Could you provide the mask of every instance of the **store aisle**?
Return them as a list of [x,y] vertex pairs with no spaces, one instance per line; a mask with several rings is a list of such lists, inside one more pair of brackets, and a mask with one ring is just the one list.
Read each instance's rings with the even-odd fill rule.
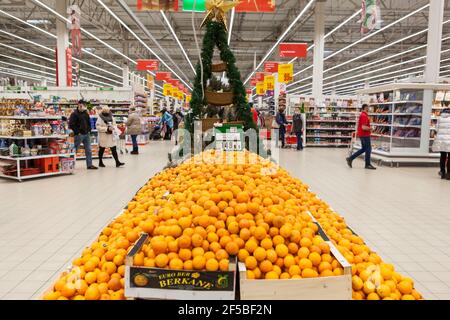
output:
[[[388,262],[394,263],[398,270],[415,280],[418,288],[427,299],[450,299],[450,254],[447,249],[450,245],[450,215],[450,181],[440,180],[437,175],[438,168],[380,168],[376,171],[364,171],[362,160],[355,161],[353,170],[346,167],[344,149],[308,149],[302,152],[291,150],[281,150],[281,165],[297,177],[308,183],[313,190],[343,216],[354,231],[363,237],[371,248],[376,251]],[[3,201],[0,213],[0,299],[37,298],[82,249],[92,241],[149,178],[165,166],[170,145],[166,142],[153,142],[137,157],[125,156],[126,167],[119,169],[113,168],[113,160],[107,160],[107,168],[97,171],[78,170],[72,177],[60,177],[18,183],[0,179],[0,192]]]
[[282,151],[280,164],[294,175],[308,184],[314,192],[345,218],[348,225],[358,234],[364,238],[368,245],[386,261],[393,263],[399,271],[415,280],[417,289],[428,299],[450,299],[450,233],[450,181],[442,180],[438,177],[438,168],[398,168],[382,167],[375,171],[363,169],[364,164],[362,160],[355,161],[352,169],[348,168],[345,161],[346,149],[310,149],[301,153],[291,150]]
[[[78,161],[75,175],[21,182],[0,179],[0,192],[2,200],[2,207],[0,211],[0,299],[21,299],[38,298],[56,276],[71,262],[73,257],[78,255],[120,211],[133,195],[151,176],[160,171],[167,162],[167,154],[171,145],[161,142],[152,142],[147,146],[142,148],[139,156],[122,156],[126,166],[116,170],[113,159],[107,159],[105,163],[107,167],[94,171],[85,170],[85,161]],[[94,159],[94,164],[99,164]]]

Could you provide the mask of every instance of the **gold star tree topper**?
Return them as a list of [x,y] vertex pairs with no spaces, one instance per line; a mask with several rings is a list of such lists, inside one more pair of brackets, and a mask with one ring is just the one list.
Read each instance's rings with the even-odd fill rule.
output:
[[226,0],[207,0],[206,5],[207,13],[200,27],[201,29],[205,25],[210,21],[218,21],[224,25],[226,32],[227,30],[227,20],[226,16],[227,12],[233,8],[241,2],[240,0],[224,1]]

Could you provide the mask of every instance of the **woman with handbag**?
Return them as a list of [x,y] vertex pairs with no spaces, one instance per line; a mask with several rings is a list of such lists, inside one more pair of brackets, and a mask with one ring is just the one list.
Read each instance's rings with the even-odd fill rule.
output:
[[103,160],[104,150],[109,147],[114,158],[116,163],[116,167],[124,166],[124,163],[120,162],[118,156],[115,137],[118,137],[117,130],[116,122],[109,107],[104,105],[100,113],[99,113],[96,126],[98,130],[99,154],[99,167],[105,167]]

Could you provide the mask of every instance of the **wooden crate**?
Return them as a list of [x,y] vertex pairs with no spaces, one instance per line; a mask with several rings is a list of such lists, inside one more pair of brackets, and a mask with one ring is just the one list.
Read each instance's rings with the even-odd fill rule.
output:
[[325,234],[319,224],[315,222],[319,228],[319,233],[325,241],[329,244],[331,253],[340,263],[344,271],[344,275],[336,276],[311,278],[291,279],[261,280],[256,279],[249,280],[246,276],[246,269],[244,263],[238,263],[240,281],[240,296],[241,300],[352,300],[352,295],[351,266]]
[[128,254],[126,258],[125,279],[125,296],[130,299],[154,299],[187,300],[234,300],[236,291],[237,274],[236,270],[237,266],[235,257],[230,258],[229,270],[225,272],[218,271],[214,272],[190,270],[175,270],[133,266],[133,256],[137,254],[148,239],[149,234],[143,233]]

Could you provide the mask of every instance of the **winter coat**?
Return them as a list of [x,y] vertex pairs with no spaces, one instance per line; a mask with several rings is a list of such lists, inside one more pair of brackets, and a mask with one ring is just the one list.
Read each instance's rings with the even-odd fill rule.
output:
[[302,133],[303,129],[303,125],[302,116],[301,114],[294,114],[293,117],[293,121],[292,132],[295,133]]
[[76,110],[74,110],[70,116],[69,121],[69,128],[73,131],[75,135],[84,134],[82,135],[89,134],[91,130],[90,120],[90,117],[87,111],[80,112],[77,108]]
[[280,133],[281,132],[286,132],[285,124],[286,125],[287,125],[287,121],[284,113],[278,112],[276,116],[276,121],[279,126]]
[[131,113],[128,118],[126,123],[127,129],[127,134],[132,135],[140,135],[142,132],[142,130],[140,118],[138,114],[134,112],[135,113]]
[[[116,146],[116,143],[114,139],[114,135],[113,133],[109,134],[107,133],[108,129],[108,124],[99,116],[97,120],[96,126],[98,131],[98,142],[100,147],[108,148]],[[113,116],[112,126],[114,132],[114,128],[116,128],[116,122]]]
[[440,119],[438,120],[437,129],[437,134],[436,134],[434,142],[432,146],[432,150],[435,152],[450,152],[450,113],[441,113]]

